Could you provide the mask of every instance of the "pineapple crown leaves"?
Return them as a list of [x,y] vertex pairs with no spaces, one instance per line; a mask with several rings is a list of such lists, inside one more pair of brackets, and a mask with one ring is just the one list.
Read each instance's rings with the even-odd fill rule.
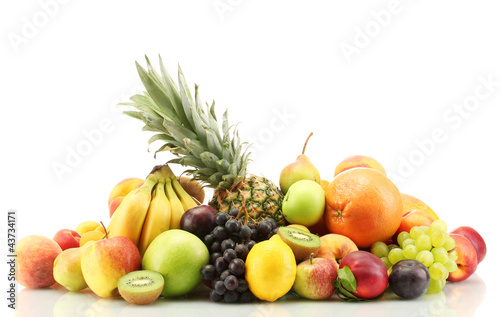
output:
[[165,143],[154,153],[169,151],[178,157],[167,162],[193,167],[185,172],[192,174],[193,178],[219,190],[232,188],[245,178],[250,152],[248,143],[241,141],[235,125],[229,125],[227,109],[223,115],[221,128],[215,114],[215,101],[210,106],[206,103],[206,112],[202,105],[197,85],[195,85],[195,94],[193,99],[180,66],[178,66],[178,84],[177,86],[165,68],[160,55],[160,74],[155,70],[146,55],[147,70],[136,62],[137,69],[142,82],[146,90],[142,94],[138,94],[131,97],[129,102],[122,104],[135,107],[138,111],[123,111],[128,115],[145,123],[143,130],[156,133],[149,139],[148,146],[155,141],[161,141]]

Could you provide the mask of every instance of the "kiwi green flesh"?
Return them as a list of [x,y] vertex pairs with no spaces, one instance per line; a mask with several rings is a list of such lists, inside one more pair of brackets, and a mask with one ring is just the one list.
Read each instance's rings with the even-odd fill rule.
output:
[[321,244],[320,238],[316,235],[305,231],[300,229],[288,227],[280,227],[278,230],[278,234],[281,238],[292,250],[295,256],[297,262],[299,262],[309,258],[312,254],[313,258],[318,252]]
[[164,279],[161,274],[153,271],[146,270],[134,271],[127,274],[118,280],[118,290],[120,294],[127,302],[138,305],[143,305],[152,303],[159,297],[163,289],[164,283]]

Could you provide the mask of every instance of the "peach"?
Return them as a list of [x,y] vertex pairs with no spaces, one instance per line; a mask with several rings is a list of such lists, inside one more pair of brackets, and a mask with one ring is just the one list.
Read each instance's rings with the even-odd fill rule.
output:
[[434,220],[438,220],[439,218],[435,212],[426,204],[420,200],[412,196],[407,194],[401,193],[401,197],[403,202],[403,214],[411,210],[418,209],[416,210],[421,210],[427,212]]
[[320,237],[321,245],[319,250],[316,256],[318,258],[323,258],[327,259],[336,263],[338,268],[338,263],[349,253],[354,251],[358,251],[358,248],[354,242],[349,238],[343,235],[330,233]]
[[294,228],[308,232],[310,232],[308,228],[307,227],[300,224],[291,224],[286,227],[290,227]]
[[465,280],[468,278],[476,271],[478,262],[477,259],[477,254],[475,249],[473,245],[465,236],[458,234],[453,234],[453,233],[449,235],[454,239],[456,244],[455,249],[457,251],[458,257],[456,260],[457,268],[455,271],[449,273],[448,281],[452,282],[456,282]]
[[86,244],[87,242],[92,241],[97,241],[102,239],[105,235],[105,234],[97,230],[93,230],[95,231],[90,231],[83,234],[80,240],[80,246],[82,246]]
[[49,287],[56,283],[56,282],[53,276],[53,267],[55,259],[62,251],[61,247],[53,240],[44,236],[38,235],[31,235],[25,237],[18,242],[15,248],[15,251],[17,255],[15,273],[15,279],[22,285],[29,288],[42,288]]
[[53,240],[57,242],[63,251],[70,248],[75,248],[80,246],[79,242],[81,236],[76,231],[69,229],[61,229],[54,235]]
[[330,233],[330,232],[326,226],[325,222],[324,221],[324,217],[321,217],[321,218],[317,223],[313,225],[308,227],[309,231],[310,232],[317,235],[321,237],[322,236]]
[[352,168],[361,167],[373,168],[373,169],[377,170],[386,176],[388,176],[383,166],[379,162],[372,158],[367,156],[361,155],[356,155],[345,158],[336,166],[334,176],[335,176],[344,171]]
[[143,185],[144,180],[139,178],[126,178],[121,181],[113,187],[108,198],[108,206],[109,212],[111,217],[116,209],[118,207],[125,196],[134,189],[135,189]]
[[399,227],[393,237],[392,241],[396,242],[398,236],[401,232],[405,231],[409,233],[411,228],[415,226],[430,226],[434,220],[429,214],[421,210],[410,210],[403,215],[401,223]]
[[471,242],[475,249],[477,254],[477,260],[478,264],[485,258],[486,252],[487,250],[485,242],[481,235],[474,229],[470,227],[466,226],[462,226],[450,232],[453,234],[459,234],[464,236]]
[[94,231],[97,227],[101,226],[98,222],[92,221],[85,221],[81,223],[75,228],[75,231],[81,236],[87,232],[92,231]]

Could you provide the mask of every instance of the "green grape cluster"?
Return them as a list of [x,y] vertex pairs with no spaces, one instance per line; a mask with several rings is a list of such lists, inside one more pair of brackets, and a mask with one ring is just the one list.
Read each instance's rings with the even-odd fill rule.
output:
[[411,228],[410,232],[403,231],[397,237],[397,244],[386,245],[384,242],[379,241],[374,243],[371,247],[371,252],[382,260],[388,269],[398,262],[404,259],[413,259],[421,262],[428,268],[430,275],[430,285],[427,293],[439,293],[445,286],[449,273],[457,269],[456,259],[458,255],[455,249],[455,242],[453,238],[448,235],[446,223],[442,220],[436,220],[429,226],[416,226]]

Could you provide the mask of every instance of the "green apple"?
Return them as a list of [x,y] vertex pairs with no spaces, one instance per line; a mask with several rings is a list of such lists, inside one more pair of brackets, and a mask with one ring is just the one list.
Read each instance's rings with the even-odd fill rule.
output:
[[57,256],[54,262],[53,273],[54,279],[61,285],[71,291],[79,291],[86,288],[87,284],[83,276],[81,265],[81,259],[84,252],[91,243],[87,243],[79,248],[70,248],[65,250]]
[[310,226],[315,224],[320,220],[323,215],[325,204],[325,193],[321,185],[311,180],[299,180],[291,185],[283,201],[282,208],[283,214],[285,218],[289,223],[300,224],[306,226]]
[[119,296],[117,289],[118,280],[123,276],[129,273],[140,269],[141,261],[140,254],[138,248],[129,238],[122,236],[107,238],[91,243],[83,253],[81,264],[83,276],[90,289],[100,297],[106,297]]
[[203,266],[209,263],[209,253],[207,247],[198,237],[191,233],[180,229],[172,229],[164,232],[157,236],[151,243],[144,254],[142,261],[142,269],[155,271],[163,275],[165,281],[163,290],[161,295],[173,297],[183,295],[191,291],[202,282],[200,271]]

